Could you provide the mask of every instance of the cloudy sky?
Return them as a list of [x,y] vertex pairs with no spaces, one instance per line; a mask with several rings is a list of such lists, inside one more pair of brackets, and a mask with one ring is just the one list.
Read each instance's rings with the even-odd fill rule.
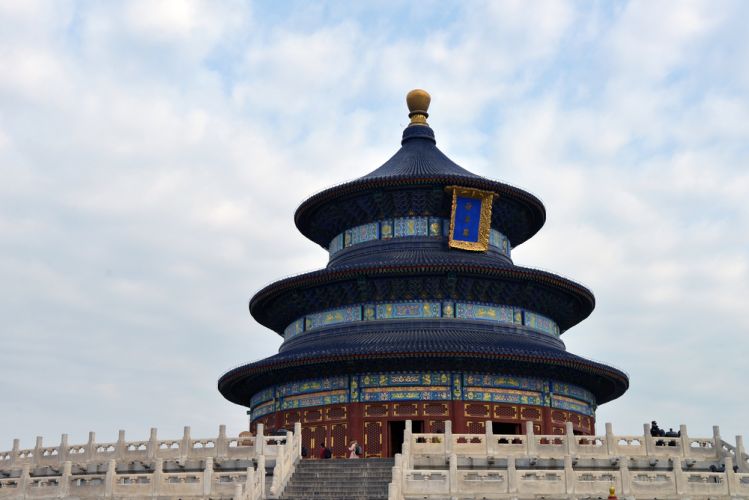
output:
[[213,436],[221,422],[234,434],[247,427],[243,408],[224,401],[215,388],[218,377],[232,367],[276,353],[281,339],[252,320],[246,308],[250,295],[272,280],[324,266],[328,255],[294,230],[293,211],[311,193],[372,171],[396,151],[407,120],[404,97],[411,88],[424,87],[433,95],[430,120],[440,148],[459,164],[476,173],[525,188],[544,200],[549,218],[541,233],[512,253],[517,264],[551,270],[589,285],[598,299],[593,316],[562,336],[571,351],[627,370],[632,386],[622,398],[598,409],[599,430],[610,420],[618,433],[637,433],[653,418],[665,427],[689,424],[691,435],[709,435],[718,423],[725,438],[749,431],[747,388],[749,346],[749,67],[748,2],[648,2],[265,2],[251,3],[172,1],[97,2],[1,0],[0,9],[0,449],[9,449],[15,436],[30,448],[37,434],[54,443],[64,431],[81,443],[92,429],[100,440],[115,439],[118,428],[139,440],[154,426],[167,438],[191,424],[194,436]]

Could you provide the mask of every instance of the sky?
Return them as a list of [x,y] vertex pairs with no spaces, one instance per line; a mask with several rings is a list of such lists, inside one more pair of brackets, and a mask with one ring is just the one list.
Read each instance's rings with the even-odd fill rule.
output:
[[408,120],[404,97],[411,88],[424,88],[433,95],[429,119],[441,150],[469,171],[527,189],[545,202],[548,220],[538,235],[512,251],[515,264],[553,271],[588,286],[597,297],[595,312],[561,337],[571,352],[618,367],[630,374],[630,391],[597,411],[598,431],[611,421],[617,434],[638,434],[651,419],[666,428],[687,424],[691,436],[710,436],[716,424],[727,441],[749,432],[747,388],[749,344],[749,150],[749,3],[741,1],[628,2],[554,1],[218,2],[150,0],[125,2],[0,0],[0,449],[11,449],[13,437],[33,448],[35,435],[54,445],[67,432],[71,443],[85,441],[92,430],[100,441],[115,440],[121,428],[130,439],[146,438],[152,426],[164,437],[179,437],[187,424],[195,437],[213,437],[223,423],[233,435],[248,427],[244,408],[225,401],[215,388],[218,378],[230,368],[277,353],[281,337],[255,323],[247,311],[248,298],[271,281],[325,266],[328,253],[300,235],[293,224],[294,209],[312,193],[372,171],[394,154]]

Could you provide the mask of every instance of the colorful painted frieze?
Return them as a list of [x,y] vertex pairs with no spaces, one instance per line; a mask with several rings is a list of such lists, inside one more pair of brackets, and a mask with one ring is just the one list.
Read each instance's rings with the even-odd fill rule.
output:
[[348,403],[347,390],[341,391],[334,391],[322,393],[309,394],[284,398],[280,406],[280,410],[317,406],[335,404]]
[[508,306],[479,304],[458,302],[455,307],[455,317],[462,319],[471,319],[482,320],[506,323],[513,323],[514,319],[513,308]]
[[361,225],[356,227],[351,230],[351,245],[354,245],[370,241],[379,239],[379,223],[377,222]]
[[437,237],[442,236],[443,220],[439,218],[429,217],[429,229],[428,233],[430,237]]
[[275,407],[272,401],[258,406],[254,406],[251,413],[251,419],[255,419],[273,412],[275,411]]
[[[434,217],[412,217],[387,219],[357,226],[346,230],[332,239],[328,248],[330,257],[343,249],[357,244],[380,239],[384,240],[395,238],[412,236],[449,237],[450,220]],[[509,240],[497,230],[493,229],[490,232],[489,244],[497,249],[504,255],[510,256],[510,248]]]
[[473,373],[464,373],[463,378],[464,386],[469,387],[507,388],[520,389],[540,392],[544,391],[545,385],[543,379],[524,377],[517,377],[500,375],[496,375]]
[[393,219],[388,219],[380,222],[381,232],[381,239],[389,239],[393,237],[394,232],[393,223]]
[[250,406],[254,408],[260,404],[260,403],[268,401],[274,399],[274,394],[275,388],[271,387],[263,390],[257,393],[252,396],[250,402]]
[[428,217],[403,217],[394,219],[394,237],[419,236],[428,236],[429,232],[428,227]]
[[288,396],[314,392],[327,391],[339,389],[348,389],[348,376],[340,376],[338,377],[329,377],[314,379],[310,379],[284,384],[277,386],[276,393],[277,396]]
[[548,318],[525,310],[523,315],[524,319],[523,323],[530,328],[555,336],[559,336],[559,329],[555,322]]
[[398,319],[421,318],[436,318],[440,317],[441,310],[439,302],[403,302],[399,303],[392,303],[378,304],[376,307],[376,315],[377,319]]
[[377,387],[388,387],[414,385],[427,386],[444,386],[450,384],[450,374],[447,372],[387,372],[383,373],[374,373],[364,374],[360,376],[360,384],[362,388]]
[[287,339],[291,338],[303,332],[304,330],[304,318],[300,318],[289,325],[284,331],[284,338]]
[[450,400],[451,396],[449,387],[440,388],[432,387],[420,387],[387,388],[370,388],[362,389],[361,399],[365,402],[388,401],[409,401],[413,400],[432,401],[439,401]]
[[466,388],[464,392],[464,400],[469,401],[479,401],[501,403],[511,403],[522,404],[543,405],[543,398],[542,394],[535,392],[506,389],[494,389],[490,388],[472,389]]
[[329,255],[331,256],[344,248],[344,234],[342,233],[332,239],[329,246]]
[[455,303],[453,302],[443,302],[442,305],[442,317],[447,318],[454,318],[455,316]]
[[556,395],[560,395],[569,397],[594,404],[595,402],[595,397],[591,392],[583,388],[574,385],[556,382],[552,382],[551,387],[551,391]]
[[305,317],[305,326],[304,330],[306,331],[325,326],[356,321],[361,321],[361,305],[355,305],[312,314]]
[[594,415],[594,408],[590,405],[584,402],[574,399],[554,395],[552,398],[552,407],[576,412],[591,416]]
[[376,314],[376,304],[366,304],[362,306],[363,314],[363,321],[369,321],[377,319]]

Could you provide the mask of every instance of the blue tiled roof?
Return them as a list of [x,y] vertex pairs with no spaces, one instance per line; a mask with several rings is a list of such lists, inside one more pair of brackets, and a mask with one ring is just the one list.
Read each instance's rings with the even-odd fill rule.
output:
[[442,365],[447,369],[458,370],[464,368],[514,374],[532,374],[538,376],[550,376],[589,388],[595,395],[599,404],[609,401],[621,395],[628,387],[627,375],[614,368],[588,360],[554,347],[510,336],[503,338],[495,333],[463,327],[453,328],[449,327],[395,328],[385,332],[373,333],[342,330],[322,334],[312,342],[299,343],[297,348],[291,348],[263,360],[245,365],[227,373],[219,380],[219,388],[226,398],[239,403],[271,378],[284,378],[306,373],[322,371],[341,372],[372,369],[414,369],[427,366],[433,369]]

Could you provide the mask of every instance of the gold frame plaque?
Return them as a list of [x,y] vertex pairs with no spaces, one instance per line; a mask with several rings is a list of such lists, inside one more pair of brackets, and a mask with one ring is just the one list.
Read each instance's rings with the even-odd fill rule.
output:
[[[449,186],[444,189],[452,194],[452,203],[448,243],[449,247],[454,248],[471,251],[480,251],[484,252],[488,250],[491,225],[491,218],[493,199],[498,195],[493,192],[457,186]],[[472,198],[477,198],[481,200],[481,209],[478,230],[478,236],[477,241],[473,242],[453,239],[454,234],[457,199],[460,196]]]

